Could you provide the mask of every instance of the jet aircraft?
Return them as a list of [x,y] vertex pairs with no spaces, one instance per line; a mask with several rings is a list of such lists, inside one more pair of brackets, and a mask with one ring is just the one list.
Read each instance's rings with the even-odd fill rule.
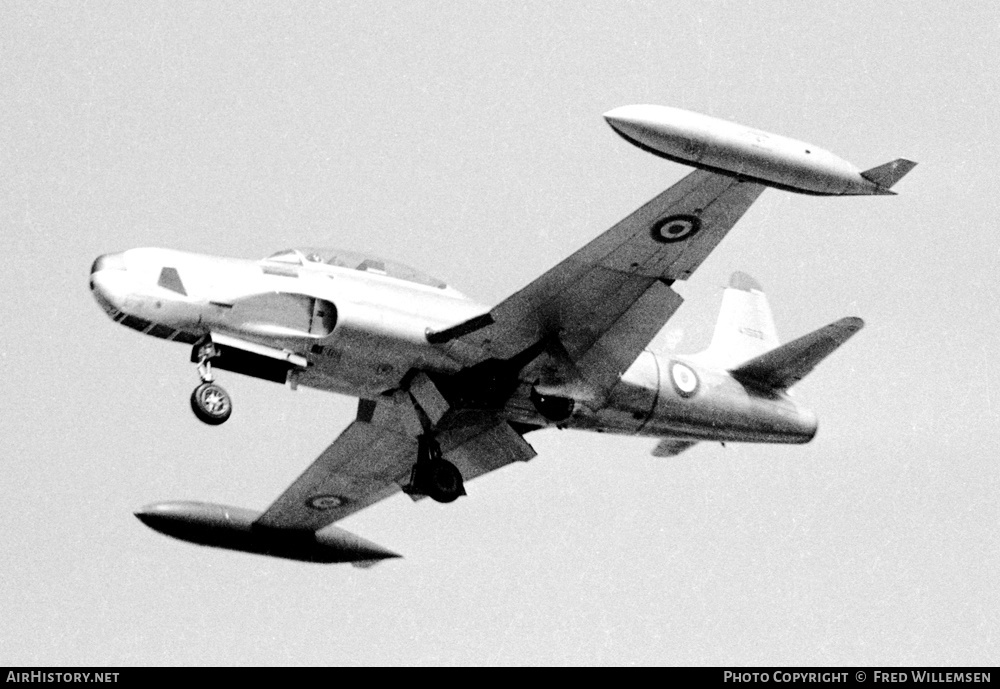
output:
[[[525,435],[552,427],[655,437],[657,456],[673,456],[700,442],[808,443],[816,434],[817,418],[790,398],[788,390],[863,326],[861,318],[845,318],[781,345],[760,284],[743,272],[732,275],[709,348],[693,356],[666,353],[648,346],[683,302],[672,284],[689,277],[768,186],[806,193],[883,193],[914,165],[907,160],[885,165],[867,177],[836,158],[829,183],[817,181],[815,161],[785,144],[756,167],[746,163],[762,139],[754,129],[750,146],[723,140],[707,168],[694,171],[492,309],[470,299],[443,282],[406,265],[351,251],[305,248],[281,251],[261,260],[232,259],[159,248],[137,248],[96,258],[89,283],[96,301],[115,322],[151,336],[187,345],[201,381],[191,395],[191,408],[200,421],[217,426],[230,418],[233,400],[215,380],[217,370],[230,371],[296,387],[301,385],[360,398],[355,419],[279,498],[263,512],[198,502],[160,502],[135,513],[155,531],[200,544],[312,562],[350,562],[361,567],[399,555],[333,525],[338,520],[399,492],[448,504],[464,494],[467,480],[536,455]],[[649,105],[605,115],[618,133],[645,149],[655,148],[657,132],[669,131],[671,159],[689,112],[668,122],[648,122]],[[729,122],[713,133],[716,120],[699,116],[699,156],[721,138],[742,136]],[[796,176],[801,162],[812,166],[807,177]],[[727,159],[740,170],[726,170]]]

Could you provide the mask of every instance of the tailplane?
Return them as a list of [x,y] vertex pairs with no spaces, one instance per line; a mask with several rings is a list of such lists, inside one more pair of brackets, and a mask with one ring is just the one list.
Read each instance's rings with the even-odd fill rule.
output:
[[802,337],[764,353],[729,371],[732,376],[744,383],[779,390],[787,389],[805,377],[821,361],[838,348],[863,327],[864,323],[862,319],[855,317],[846,317]]
[[862,172],[861,176],[874,183],[882,190],[881,193],[888,194],[893,194],[888,190],[906,175],[910,171],[916,166],[915,162],[905,159],[898,159],[893,161],[870,169]]
[[707,350],[697,355],[697,359],[709,365],[729,369],[771,350],[780,345],[769,304],[761,287],[751,276],[741,272],[734,272],[731,277],[729,285],[724,292],[720,311],[711,342]]

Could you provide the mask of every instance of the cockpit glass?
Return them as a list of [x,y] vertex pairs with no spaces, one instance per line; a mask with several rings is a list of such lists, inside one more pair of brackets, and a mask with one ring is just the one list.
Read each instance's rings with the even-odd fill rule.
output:
[[298,251],[292,250],[286,250],[270,255],[267,260],[300,265],[301,263],[301,257]]
[[385,260],[358,252],[334,249],[300,248],[282,251],[269,256],[267,260],[300,265],[307,263],[324,263],[329,265],[381,275],[446,290],[448,284],[405,264]]

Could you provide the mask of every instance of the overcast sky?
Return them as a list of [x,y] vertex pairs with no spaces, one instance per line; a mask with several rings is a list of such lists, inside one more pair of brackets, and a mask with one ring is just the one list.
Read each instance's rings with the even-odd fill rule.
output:
[[[0,662],[13,665],[253,664],[993,664],[1000,655],[1000,514],[998,316],[998,135],[1000,11],[995,3],[703,2],[428,3],[4,2],[0,5],[0,247],[8,260],[0,276],[1,461]],[[687,301],[671,323],[682,353],[706,346],[729,273],[745,270],[766,287],[781,335],[788,340],[843,316],[861,316],[868,326],[795,390],[820,415],[820,433],[809,446],[700,445],[675,459],[652,458],[653,440],[550,431],[528,435],[539,457],[470,482],[467,497],[449,506],[397,496],[342,521],[343,527],[406,556],[368,570],[298,563],[204,548],[166,538],[144,527],[131,513],[150,501],[190,499],[264,509],[354,417],[355,400],[222,373],[236,407],[228,424],[212,429],[193,417],[187,399],[198,379],[187,348],[117,326],[93,303],[86,278],[97,254],[153,245],[251,259],[297,245],[355,248],[414,264],[486,304],[501,300],[684,175],[688,168],[647,155],[614,135],[600,114],[630,102],[682,107],[809,141],[866,168],[903,156],[920,162],[891,197],[827,199],[768,190],[681,291]]]

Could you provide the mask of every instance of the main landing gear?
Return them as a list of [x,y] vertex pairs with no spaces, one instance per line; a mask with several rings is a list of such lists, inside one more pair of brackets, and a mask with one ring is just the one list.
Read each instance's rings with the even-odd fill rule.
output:
[[409,484],[403,489],[407,494],[426,495],[438,502],[449,503],[466,494],[461,473],[455,465],[443,458],[439,444],[427,434],[418,437],[418,459],[412,470]]
[[198,372],[202,382],[192,393],[190,401],[193,412],[203,422],[210,425],[219,425],[228,420],[232,412],[232,402],[228,393],[220,386],[213,382],[210,360],[219,355],[212,342],[196,345],[196,356],[198,363]]

